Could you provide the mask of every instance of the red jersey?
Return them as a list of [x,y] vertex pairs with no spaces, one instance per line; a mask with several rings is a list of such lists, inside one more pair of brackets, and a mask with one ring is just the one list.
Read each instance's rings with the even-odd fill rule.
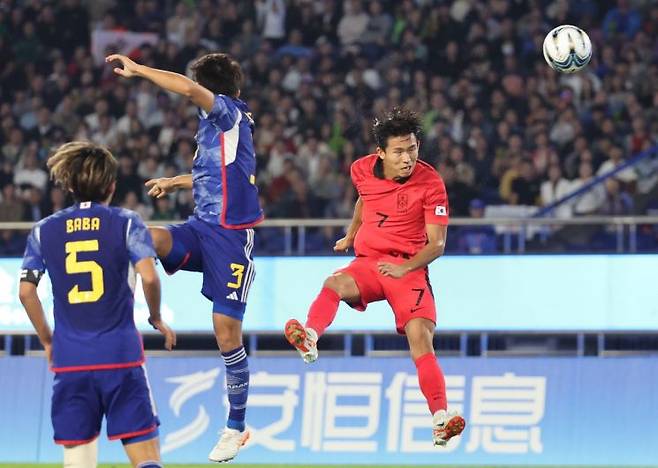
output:
[[413,256],[425,246],[427,241],[426,224],[448,225],[449,219],[448,199],[444,183],[437,171],[430,165],[419,159],[410,177],[403,183],[383,178],[375,172],[383,172],[377,154],[361,157],[351,165],[351,176],[353,183],[363,202],[362,213],[362,224],[357,233],[354,245],[356,256],[371,256],[392,255]]

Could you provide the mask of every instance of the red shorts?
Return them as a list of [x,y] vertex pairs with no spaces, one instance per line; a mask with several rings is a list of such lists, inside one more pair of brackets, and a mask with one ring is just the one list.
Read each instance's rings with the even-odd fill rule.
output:
[[356,257],[348,266],[337,271],[348,275],[354,279],[360,292],[360,302],[349,304],[353,309],[364,311],[369,303],[386,299],[393,311],[395,316],[397,333],[404,334],[405,325],[414,318],[424,318],[436,323],[436,310],[432,288],[429,281],[427,268],[413,271],[398,279],[380,274],[377,265],[379,261],[394,263],[400,263],[401,259],[394,257],[383,257],[379,258],[365,257]]

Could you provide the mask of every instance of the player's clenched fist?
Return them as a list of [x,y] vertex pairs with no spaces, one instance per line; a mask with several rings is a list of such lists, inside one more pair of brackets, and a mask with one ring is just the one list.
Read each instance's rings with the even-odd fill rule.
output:
[[335,245],[333,249],[336,252],[345,252],[349,250],[349,248],[353,246],[354,239],[346,236],[336,241]]
[[148,195],[158,198],[161,198],[176,190],[174,178],[160,178],[156,179],[152,179],[145,182],[145,186],[149,188]]
[[139,65],[125,55],[113,54],[106,57],[105,61],[109,63],[113,61],[120,61],[123,67],[124,68],[116,67],[112,70],[117,74],[127,78],[130,77],[136,76],[138,72]]

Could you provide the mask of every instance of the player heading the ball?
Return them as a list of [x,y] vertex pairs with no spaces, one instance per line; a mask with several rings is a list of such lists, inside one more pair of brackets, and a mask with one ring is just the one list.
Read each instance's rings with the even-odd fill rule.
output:
[[416,114],[402,108],[394,108],[388,115],[374,121],[373,132],[377,146],[376,153],[359,158],[351,167],[351,179],[359,195],[352,220],[345,236],[336,242],[334,251],[345,251],[354,246],[356,258],[347,266],[327,278],[320,293],[309,309],[305,327],[295,319],[288,320],[285,330],[286,338],[300,353],[305,361],[310,363],[318,358],[317,340],[334,319],[341,299],[356,310],[364,311],[369,303],[386,300],[392,308],[398,333],[407,335],[411,356],[417,367],[419,383],[433,417],[433,438],[435,445],[445,446],[449,439],[463,432],[465,420],[454,412],[448,412],[444,377],[436,359],[433,344],[436,316],[434,292],[428,278],[428,265],[444,253],[449,218],[448,197],[441,177],[432,166],[418,159],[420,142],[420,122]]

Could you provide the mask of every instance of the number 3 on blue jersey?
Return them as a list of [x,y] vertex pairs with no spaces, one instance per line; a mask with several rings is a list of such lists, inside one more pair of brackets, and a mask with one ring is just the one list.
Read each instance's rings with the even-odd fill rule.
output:
[[238,289],[241,287],[244,274],[245,266],[241,264],[231,263],[230,267],[232,271],[232,276],[236,277],[235,282],[231,282],[227,283],[228,288]]
[[96,261],[85,261],[79,262],[77,259],[77,252],[95,252],[99,250],[99,244],[98,240],[86,240],[84,241],[73,241],[65,243],[65,250],[67,254],[65,266],[68,274],[90,273],[92,289],[89,291],[80,291],[78,284],[68,291],[68,300],[70,304],[76,304],[96,302],[103,296],[104,292],[103,269]]

